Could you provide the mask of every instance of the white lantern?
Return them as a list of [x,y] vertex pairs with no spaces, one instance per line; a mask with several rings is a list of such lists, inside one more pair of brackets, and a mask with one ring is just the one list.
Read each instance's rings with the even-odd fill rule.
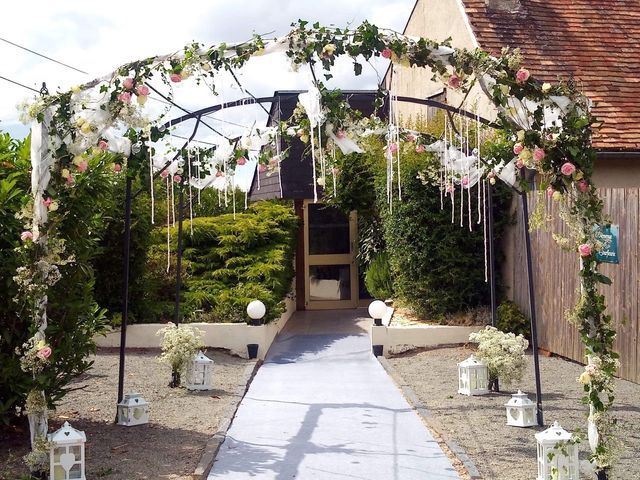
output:
[[538,471],[537,480],[579,480],[579,467],[578,448],[576,443],[572,441],[572,435],[561,427],[556,420],[551,427],[535,435],[537,442],[537,457]]
[[123,401],[118,404],[118,425],[132,426],[149,423],[149,403],[138,393],[125,394]]
[[517,394],[513,394],[511,399],[505,404],[507,419],[507,425],[519,427],[529,427],[537,425],[536,414],[536,404],[528,398],[526,394],[518,390]]
[[382,326],[381,320],[385,315],[387,311],[387,307],[385,303],[379,300],[374,300],[376,301],[371,302],[368,308],[368,312],[370,316],[374,319],[374,324],[377,326]]
[[253,320],[259,320],[265,316],[266,312],[266,308],[263,302],[259,300],[254,300],[248,304],[247,309],[247,313],[249,317]]
[[50,480],[86,480],[85,473],[85,448],[86,436],[84,432],[75,429],[65,422],[63,426],[52,434],[48,434],[48,440],[51,444],[50,451]]
[[469,358],[458,364],[459,388],[458,393],[471,396],[478,395],[483,395],[489,393],[488,383],[489,385],[488,370],[489,369],[472,355]]
[[212,377],[213,361],[204,355],[202,351],[199,351],[193,358],[189,369],[186,388],[189,390],[212,390]]

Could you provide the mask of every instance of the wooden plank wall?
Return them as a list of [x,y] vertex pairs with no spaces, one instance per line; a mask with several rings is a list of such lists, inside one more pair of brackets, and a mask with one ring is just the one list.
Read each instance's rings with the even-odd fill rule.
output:
[[[640,252],[640,188],[600,188],[599,192],[604,201],[605,211],[613,223],[620,226],[619,250],[620,265],[603,264],[601,271],[612,279],[614,285],[601,288],[606,298],[609,312],[613,317],[617,328],[616,349],[621,355],[620,377],[640,384],[640,355],[638,340],[640,336],[639,306],[640,294],[640,266],[638,261]],[[539,343],[540,348],[582,362],[584,355],[577,329],[565,319],[565,312],[575,304],[579,286],[577,274],[579,261],[577,254],[562,251],[552,236],[552,232],[565,232],[565,226],[555,213],[553,202],[545,197],[545,201],[554,219],[546,230],[540,229],[531,233]],[[507,271],[502,271],[511,287],[507,293],[527,314],[528,310],[528,297],[524,240],[521,225],[521,206],[518,200],[516,209],[518,222],[504,239],[513,245],[509,250],[513,259],[505,264]],[[534,211],[538,196],[530,193],[530,211]]]

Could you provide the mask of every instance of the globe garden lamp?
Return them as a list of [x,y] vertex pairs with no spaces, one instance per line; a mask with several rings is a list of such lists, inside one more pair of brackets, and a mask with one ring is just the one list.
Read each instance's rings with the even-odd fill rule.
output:
[[266,313],[266,308],[263,302],[259,300],[252,300],[248,305],[246,310],[249,317],[256,323],[262,319]]
[[368,310],[369,315],[374,319],[374,326],[382,326],[382,319],[385,315],[387,311],[387,307],[385,303],[379,300],[375,300],[369,305]]

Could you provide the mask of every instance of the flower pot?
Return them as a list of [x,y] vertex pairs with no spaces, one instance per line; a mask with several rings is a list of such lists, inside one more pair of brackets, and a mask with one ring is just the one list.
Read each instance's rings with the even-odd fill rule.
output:
[[258,352],[259,344],[247,344],[247,348],[249,359],[256,359],[258,354]]
[[263,323],[262,319],[250,319],[245,323],[250,326],[259,326],[263,324]]
[[379,356],[383,356],[383,345],[372,345],[372,349],[373,355],[377,357]]

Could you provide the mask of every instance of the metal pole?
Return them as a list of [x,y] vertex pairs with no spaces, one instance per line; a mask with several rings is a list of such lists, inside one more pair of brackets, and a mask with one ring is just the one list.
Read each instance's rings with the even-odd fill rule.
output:
[[[133,179],[128,175],[126,181],[125,204],[124,241],[124,261],[122,299],[122,312],[121,327],[118,390],[117,402],[120,403],[123,399],[125,360],[126,336],[126,332],[128,320],[129,294],[129,268],[131,225],[132,195],[132,185]],[[117,422],[117,413],[116,415],[116,424]]]
[[184,179],[182,178],[179,184],[178,227],[177,250],[176,273],[176,286],[175,301],[174,322],[177,326],[180,322],[180,303],[181,281],[182,246],[183,228],[184,193]]
[[529,222],[528,201],[526,193],[521,193],[522,205],[523,232],[525,239],[525,247],[526,253],[530,316],[531,328],[531,343],[533,354],[536,389],[537,421],[539,427],[544,425],[543,419],[541,386],[537,336],[537,326],[535,302],[531,250],[531,244],[529,230]]
[[493,211],[492,190],[490,182],[486,181],[486,185],[488,225],[489,266],[490,282],[491,317],[491,325],[495,327],[497,322],[497,309],[496,286],[495,261],[494,238],[494,218]]

